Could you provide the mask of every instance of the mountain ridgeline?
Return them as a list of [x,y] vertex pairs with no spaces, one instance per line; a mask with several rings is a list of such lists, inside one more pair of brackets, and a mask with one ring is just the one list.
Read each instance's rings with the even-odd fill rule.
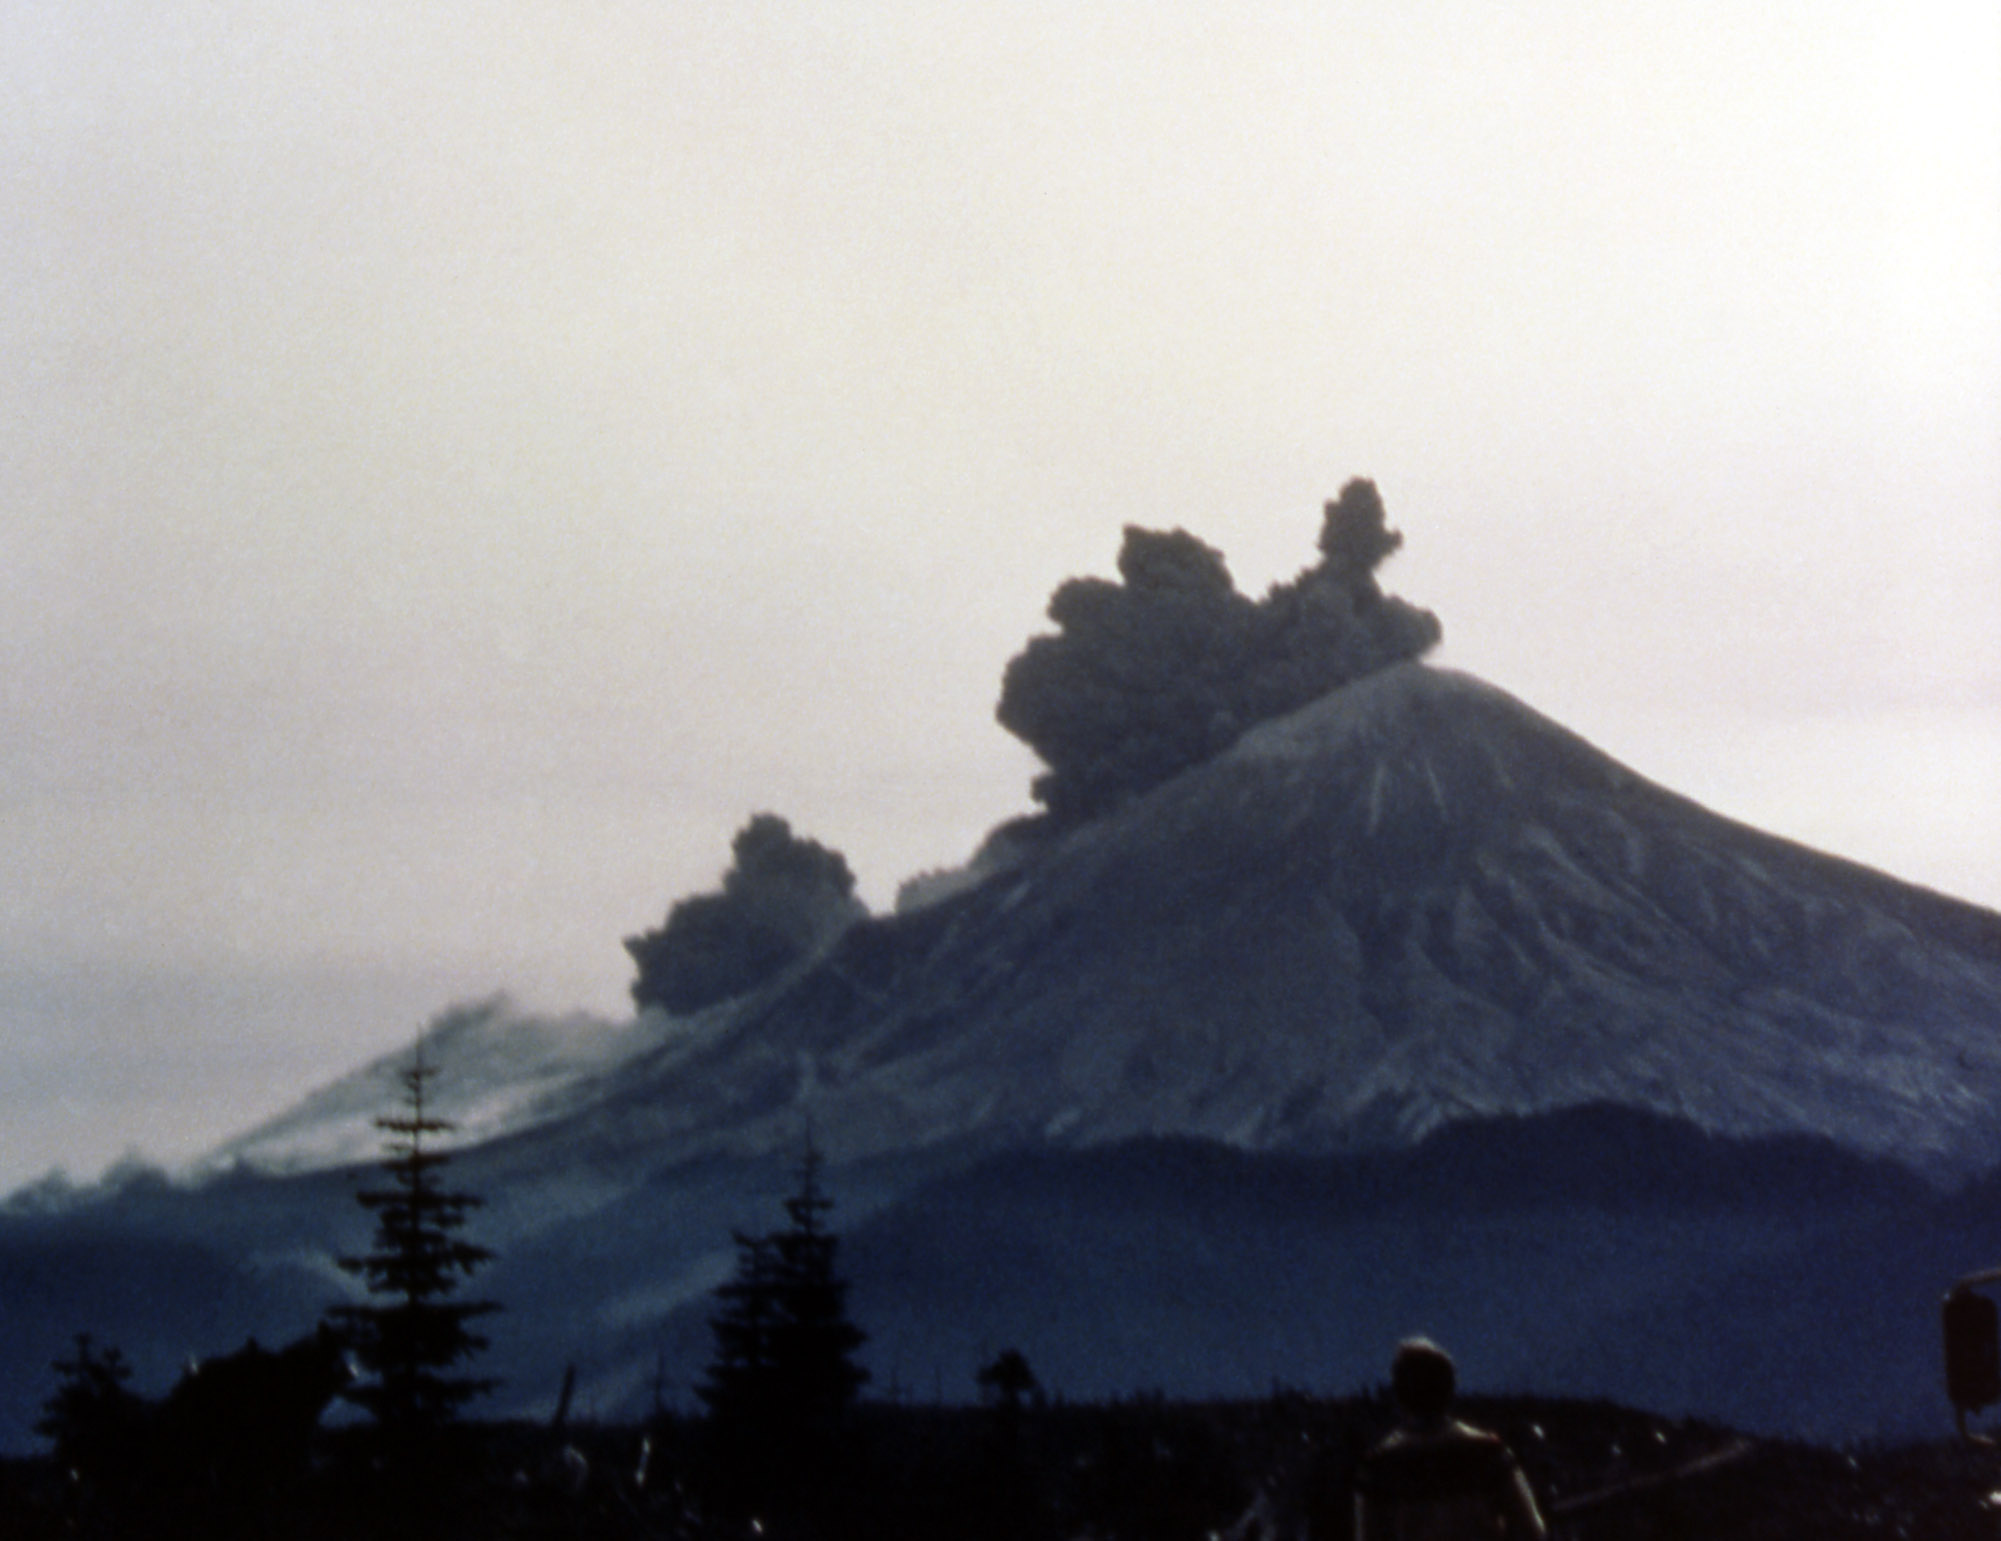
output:
[[[1721,818],[1643,778],[1488,683],[1417,661],[1437,623],[1377,590],[1373,573],[1397,542],[1363,482],[1330,507],[1321,566],[1254,604],[1190,536],[1130,537],[1121,575],[1051,606],[1060,627],[1011,667],[1002,716],[1074,674],[1134,730],[1131,740],[1030,737],[1048,766],[1041,817],[997,831],[967,869],[918,883],[895,915],[862,913],[844,860],[770,818],[751,822],[722,891],[629,943],[645,986],[630,1024],[533,1023],[498,1002],[456,1012],[432,1038],[442,1110],[473,1136],[452,1155],[495,1257],[481,1287],[504,1304],[488,1361],[507,1386],[499,1411],[545,1415],[567,1365],[605,1416],[640,1409],[661,1378],[692,1386],[709,1348],[710,1293],[811,1140],[845,1220],[847,1272],[873,1384],[972,1395],[975,1369],[1012,1344],[1060,1394],[1258,1395],[1278,1380],[1344,1392],[1376,1380],[1395,1337],[1426,1330],[1453,1346],[1472,1385],[1596,1396],[1784,1432],[1848,1436],[1939,1427],[1935,1299],[1951,1278],[2000,1259],[2001,1019],[2001,917]],[[384,1078],[373,1066],[218,1151],[207,1182],[139,1187],[0,1213],[2,1447],[21,1443],[53,1357],[82,1329],[123,1347],[143,1376],[247,1331],[282,1340],[325,1305],[332,1259],[350,1251],[351,1167]],[[1127,665],[1161,628],[1228,638],[1246,672]],[[1349,650],[1326,678],[1282,667],[1304,606]]]
[[780,1144],[807,1116],[830,1153],[850,1158],[931,1145],[1099,1144],[1142,1136],[1189,1136],[1254,1150],[1329,1152],[1407,1143],[1460,1118],[1529,1115],[1601,1101],[1659,1112],[1720,1134],[1810,1133],[1944,1177],[2001,1161],[2001,918],[1720,818],[1655,786],[1496,689],[1464,675],[1409,663],[1382,670],[1274,723],[1100,819],[1038,844],[938,904],[855,924],[820,957],[631,1067],[599,1116],[632,1115],[683,1154]]

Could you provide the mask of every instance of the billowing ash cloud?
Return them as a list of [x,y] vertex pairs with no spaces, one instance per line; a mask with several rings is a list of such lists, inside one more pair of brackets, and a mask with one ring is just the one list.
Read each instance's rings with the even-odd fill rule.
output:
[[1158,532],[1127,526],[1118,562],[1120,580],[1069,579],[1053,593],[1047,612],[1059,631],[1034,638],[1008,665],[996,717],[1030,746],[1050,768],[1033,782],[1033,794],[1059,825],[1085,820],[1221,751],[1255,723],[1288,713],[1368,673],[1423,654],[1438,643],[1442,630],[1435,615],[1382,592],[1375,571],[1401,546],[1374,483],[1357,478],[1326,506],[1318,562],[1255,602],[1237,591],[1221,553],[1184,531]]
[[854,892],[855,878],[842,854],[812,840],[795,837],[786,819],[763,812],[755,816],[733,837],[733,863],[719,891],[692,896],[674,903],[662,927],[624,940],[639,972],[631,988],[635,1003],[684,1014],[753,989],[821,945],[867,911]]

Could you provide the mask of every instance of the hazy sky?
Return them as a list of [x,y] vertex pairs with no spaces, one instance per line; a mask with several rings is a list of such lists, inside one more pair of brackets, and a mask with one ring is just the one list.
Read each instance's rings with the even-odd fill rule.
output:
[[1110,570],[1124,523],[1186,527],[1224,550],[1249,593],[1310,561],[1322,502],[1353,474],[1375,477],[1407,542],[1384,582],[1444,621],[1442,662],[1477,673],[1709,806],[1989,905],[2001,901],[2001,19],[1991,2],[1605,3],[809,4],[13,0],[0,9],[0,1092],[0,1185],[60,1162],[87,1174],[128,1144],[179,1159],[413,1031],[449,999],[505,986],[539,1008],[619,1011],[630,972],[618,941],[719,875],[734,828],[763,808],[847,853],[874,905],[1026,805],[1032,758],[991,721],[1001,673],[1064,576]]

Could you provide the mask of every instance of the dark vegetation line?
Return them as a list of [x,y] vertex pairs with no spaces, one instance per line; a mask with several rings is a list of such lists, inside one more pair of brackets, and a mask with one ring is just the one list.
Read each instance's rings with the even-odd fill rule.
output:
[[[1332,1399],[1280,1387],[1256,1401],[1185,1403],[1145,1394],[1087,1405],[1044,1394],[1026,1354],[1005,1348],[974,1376],[977,1406],[863,1399],[862,1330],[850,1320],[819,1158],[809,1146],[776,1230],[736,1234],[737,1269],[714,1294],[712,1361],[697,1389],[700,1416],[667,1408],[656,1385],[653,1414],[631,1425],[570,1420],[570,1381],[549,1423],[472,1421],[463,1413],[492,1383],[460,1372],[484,1345],[465,1325],[498,1307],[457,1298],[457,1286],[488,1259],[457,1233],[478,1199],[445,1187],[423,1091],[433,1069],[419,1057],[405,1074],[405,1109],[385,1119],[387,1183],[358,1196],[378,1220],[374,1249],[349,1261],[371,1298],[334,1306],[316,1332],[276,1352],[255,1345],[195,1367],[157,1404],[132,1394],[121,1355],[80,1337],[44,1410],[49,1457],[0,1463],[0,1534],[11,1537],[569,1538],[799,1541],[1075,1541],[1348,1541],[1359,1460],[1392,1427],[1393,1411],[1380,1388]],[[1952,1537],[1991,1534],[1995,1455],[1962,1443],[1844,1452],[1739,1437],[1710,1423],[1662,1418],[1600,1401],[1471,1396],[1461,1408],[1517,1451],[1539,1502],[1572,1541],[1665,1537]],[[365,1421],[321,1422],[339,1398],[367,1415]]]

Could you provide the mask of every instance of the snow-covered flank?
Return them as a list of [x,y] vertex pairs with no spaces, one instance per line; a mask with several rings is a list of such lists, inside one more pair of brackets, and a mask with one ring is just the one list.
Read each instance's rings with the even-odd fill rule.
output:
[[1308,1153],[1408,1143],[1457,1120],[1611,1103],[1684,1119],[1721,1136],[1814,1135],[1943,1174],[1967,1174],[2001,1157],[2001,918],[1738,825],[1660,788],[1495,688],[1464,675],[1403,664],[1245,734],[1232,749],[1105,816],[1027,851],[1003,875],[853,927],[822,959],[669,1054],[633,1062],[611,1108],[591,1113],[593,1140],[625,1139],[656,1161],[780,1152],[807,1127],[833,1160],[978,1144],[1102,1144],[1165,1135]]
[[[795,1147],[805,1130],[838,1162],[975,1145],[1094,1145],[1164,1135],[1307,1153],[1409,1143],[1464,1117],[1534,1115],[1597,1102],[1646,1109],[1733,1137],[1806,1133],[1944,1174],[1966,1174],[2001,1158],[2001,918],[1727,821],[1654,785],[1495,688],[1463,675],[1403,664],[1245,734],[1232,749],[1092,823],[970,869],[889,915],[857,922],[814,958],[762,989],[685,1020],[537,1019],[495,1001],[451,1015],[431,1030],[442,1116],[459,1121],[461,1144],[535,1127],[534,1182],[567,1165],[610,1163],[635,1171],[711,1156],[768,1158]],[[370,1121],[395,1103],[394,1057],[326,1090],[217,1155],[281,1168],[372,1158],[381,1141]]]
[[[580,1012],[554,1017],[520,1011],[504,994],[480,1002],[453,1006],[434,1018],[422,1034],[423,1054],[438,1072],[426,1088],[426,1111],[453,1124],[450,1144],[475,1144],[536,1122],[552,1113],[566,1092],[668,1041],[683,1028],[674,1018],[652,1011],[620,1024]],[[220,1146],[196,1163],[197,1174],[245,1167],[268,1172],[294,1172],[369,1161],[380,1155],[384,1136],[374,1120],[400,1111],[400,1076],[409,1064],[413,1048],[384,1056],[315,1091],[288,1110]]]

